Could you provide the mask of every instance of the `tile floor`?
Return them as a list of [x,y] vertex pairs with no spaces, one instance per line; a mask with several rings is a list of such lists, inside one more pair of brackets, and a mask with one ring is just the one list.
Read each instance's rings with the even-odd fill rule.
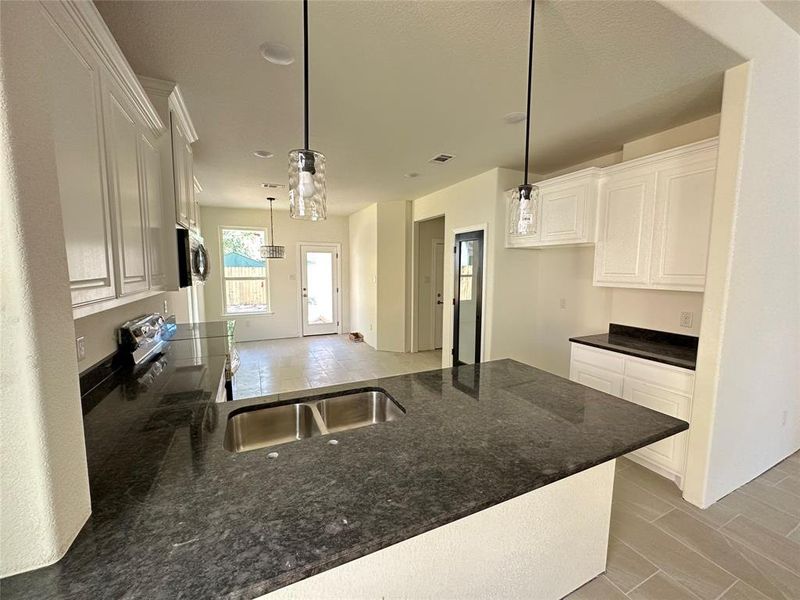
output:
[[624,458],[618,461],[612,507],[611,534],[606,572],[567,597],[572,600],[799,600],[800,594],[800,453],[796,453],[778,465],[705,510],[701,510],[683,501],[677,488],[671,482]]
[[352,343],[345,334],[250,342],[237,342],[236,346],[242,361],[233,381],[234,399],[240,399],[387,376],[441,368],[441,351],[410,353],[378,352],[365,343]]

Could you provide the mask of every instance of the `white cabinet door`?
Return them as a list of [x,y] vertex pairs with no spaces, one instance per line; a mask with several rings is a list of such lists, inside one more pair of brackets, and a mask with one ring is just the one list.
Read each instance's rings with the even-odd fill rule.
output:
[[145,208],[140,187],[138,152],[138,136],[137,123],[113,90],[106,93],[106,139],[111,188],[112,203],[114,207],[117,255],[118,278],[120,284],[119,297],[147,290],[149,286],[147,274],[147,260],[145,226]]
[[659,171],[656,195],[651,280],[654,285],[697,291],[704,289],[710,231],[716,167],[716,151],[711,151],[712,158],[693,162]]
[[162,205],[162,191],[161,160],[160,153],[154,142],[151,142],[148,136],[140,133],[140,166],[141,187],[144,192],[147,218],[148,265],[149,273],[150,289],[163,289],[165,282],[165,260],[164,245],[165,233]]
[[51,71],[42,75],[50,84],[51,112],[60,200],[68,266],[72,305],[77,306],[114,298],[116,294],[110,212],[106,185],[102,138],[101,97],[99,76],[94,66],[50,20],[53,29],[44,41],[52,67]]
[[610,394],[618,397],[622,397],[623,387],[623,375],[616,373],[584,363],[572,360],[570,374],[570,380],[583,384],[596,390]]
[[[684,420],[689,420],[689,399],[654,385],[626,377],[624,383],[622,396],[626,400],[653,410]],[[687,440],[685,432],[654,443],[635,452],[638,455],[671,472],[683,476]]]
[[[175,117],[171,115],[172,146],[176,212],[176,222],[186,228],[190,225],[189,217],[190,209],[190,188],[186,176],[187,170],[187,162],[191,158],[190,147]],[[188,168],[191,171],[191,164]]]
[[643,286],[648,283],[652,235],[656,173],[645,170],[641,172],[627,172],[611,175],[602,186],[600,200],[598,238],[596,246],[594,285],[633,284]]
[[540,239],[542,243],[579,243],[587,241],[586,231],[586,212],[589,191],[586,184],[579,184],[567,186],[559,186],[554,188],[542,187],[540,201],[541,216]]
[[193,152],[191,146],[187,141],[185,145],[183,167],[183,175],[185,182],[185,188],[187,196],[185,201],[187,206],[188,227],[193,231],[197,231],[196,209],[193,170]]

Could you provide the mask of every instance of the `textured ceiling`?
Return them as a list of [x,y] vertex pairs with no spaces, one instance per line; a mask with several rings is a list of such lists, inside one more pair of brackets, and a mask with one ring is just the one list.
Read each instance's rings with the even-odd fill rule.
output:
[[[310,2],[311,146],[327,156],[329,209],[335,214],[348,214],[372,202],[414,198],[496,166],[521,168],[524,124],[506,125],[501,118],[508,112],[524,110],[528,1],[315,1]],[[196,175],[204,188],[200,203],[221,206],[264,206],[262,181],[286,183],[286,152],[302,145],[302,73],[301,2],[279,1],[150,2],[114,0],[95,3],[137,74],[178,81],[200,136],[195,145]],[[537,2],[533,119],[532,170],[543,174],[620,148],[621,143],[719,111],[723,70],[741,62],[741,58],[653,1],[595,1]],[[292,47],[299,60],[289,66],[276,66],[260,58],[259,45],[268,40]],[[430,165],[427,160],[442,151],[457,157],[446,165]],[[256,149],[272,150],[276,158],[265,160],[251,156]],[[404,178],[409,171],[421,174],[417,179]],[[275,195],[284,203],[285,190]]]

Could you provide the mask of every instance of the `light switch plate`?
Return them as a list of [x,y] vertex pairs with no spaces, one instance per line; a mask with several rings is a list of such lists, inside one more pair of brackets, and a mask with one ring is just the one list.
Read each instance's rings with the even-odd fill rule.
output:
[[680,314],[680,327],[690,328],[692,327],[693,319],[693,313],[688,311],[682,311]]
[[86,357],[85,340],[85,336],[80,337],[76,338],[76,349],[77,357],[78,361],[84,360]]

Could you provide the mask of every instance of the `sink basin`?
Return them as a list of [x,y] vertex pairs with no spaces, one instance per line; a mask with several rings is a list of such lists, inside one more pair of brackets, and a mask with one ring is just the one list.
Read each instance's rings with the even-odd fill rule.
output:
[[393,420],[403,416],[404,412],[387,394],[381,391],[374,390],[327,398],[316,402],[316,407],[328,432],[332,433]]
[[243,452],[299,440],[310,437],[348,430],[399,419],[406,411],[383,390],[373,389],[349,392],[313,399],[299,399],[297,403],[275,407],[252,407],[229,416],[223,447],[232,452]]
[[225,435],[224,446],[229,451],[242,452],[302,439],[322,434],[314,410],[307,404],[300,403],[290,405],[250,410],[236,414],[229,418]]

